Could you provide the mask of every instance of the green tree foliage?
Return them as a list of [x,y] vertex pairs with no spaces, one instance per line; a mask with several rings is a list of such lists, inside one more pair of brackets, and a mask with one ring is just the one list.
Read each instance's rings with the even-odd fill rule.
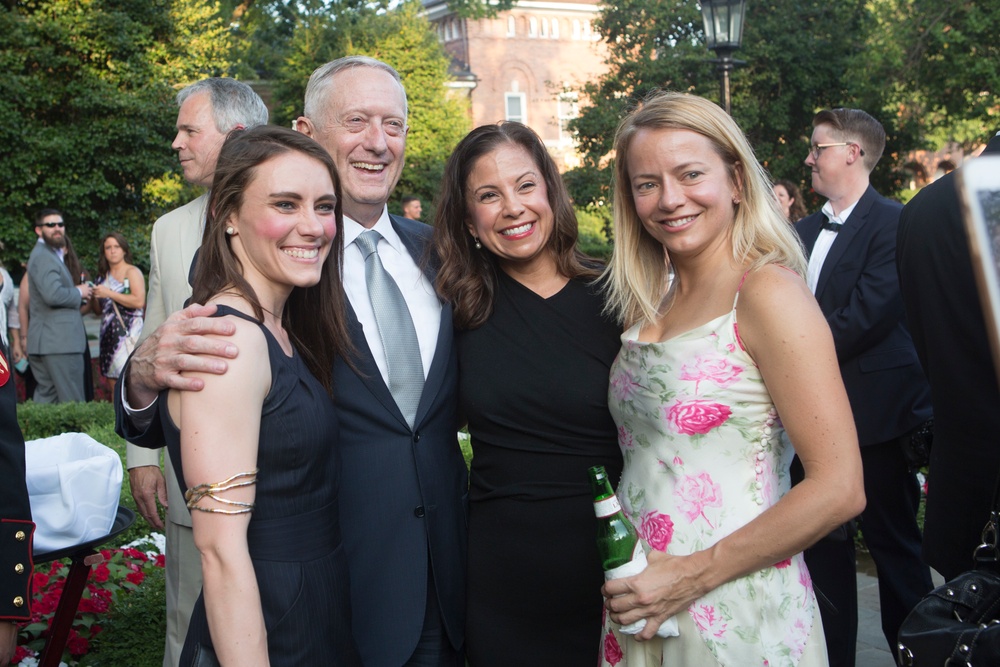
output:
[[6,244],[5,262],[14,269],[27,257],[36,238],[31,227],[35,210],[51,205],[64,211],[74,243],[88,267],[96,267],[97,239],[104,232],[115,228],[134,240],[141,257],[148,225],[160,210],[144,190],[147,181],[176,168],[170,145],[176,111],[172,84],[226,71],[229,65],[225,57],[226,36],[217,20],[212,19],[215,4],[201,0],[34,0],[30,2],[6,2],[0,8],[0,140],[7,148],[0,157],[0,173],[4,194],[0,201],[0,237]]
[[[886,153],[873,175],[873,184],[886,194],[898,193],[904,186],[901,169],[907,152],[955,140],[967,147],[983,141],[1000,116],[996,93],[1000,86],[1000,56],[994,31],[1000,23],[1000,3],[977,3],[964,0],[848,0],[831,4],[825,0],[767,0],[748,2],[743,46],[735,55],[747,62],[732,74],[732,111],[772,176],[802,183],[809,192],[809,174],[802,164],[806,154],[813,115],[824,107],[851,106],[867,110],[884,124],[888,137]],[[661,88],[690,92],[719,100],[718,73],[707,61],[714,56],[703,44],[703,28],[696,0],[670,0],[665,3],[648,3],[643,0],[620,0],[604,6],[596,26],[609,49],[609,73],[581,90],[587,104],[572,125],[585,155],[585,165],[567,176],[578,204],[585,204],[609,197],[610,174],[606,167],[615,128],[622,115],[651,90]]]
[[[275,101],[274,122],[287,125],[302,113],[302,103],[308,77],[316,67],[336,58],[349,55],[368,55],[388,63],[398,70],[406,88],[409,107],[406,165],[396,190],[396,195],[411,194],[420,197],[425,204],[424,219],[430,219],[432,203],[442,176],[444,163],[453,148],[469,129],[469,114],[465,103],[449,96],[445,85],[448,79],[448,60],[429,23],[420,13],[420,2],[410,0],[387,12],[359,12],[347,17],[317,11],[303,13],[292,37],[289,55],[275,82]],[[316,8],[323,4],[316,0]]]

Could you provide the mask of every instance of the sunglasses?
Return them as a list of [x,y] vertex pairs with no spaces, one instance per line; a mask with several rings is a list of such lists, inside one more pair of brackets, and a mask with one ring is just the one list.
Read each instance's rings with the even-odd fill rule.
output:
[[46,228],[64,228],[66,223],[62,222],[45,222],[40,225]]

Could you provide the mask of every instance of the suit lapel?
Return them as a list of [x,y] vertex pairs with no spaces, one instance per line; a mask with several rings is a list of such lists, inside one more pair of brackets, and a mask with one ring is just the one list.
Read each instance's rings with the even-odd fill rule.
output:
[[820,298],[834,269],[843,257],[854,238],[865,223],[875,200],[876,193],[870,185],[864,194],[839,232],[825,259],[817,281],[816,298]]
[[383,379],[364,334],[363,327],[359,321],[349,301],[345,298],[345,305],[349,335],[355,348],[354,361],[359,379],[386,409],[391,414],[408,428],[406,421]]

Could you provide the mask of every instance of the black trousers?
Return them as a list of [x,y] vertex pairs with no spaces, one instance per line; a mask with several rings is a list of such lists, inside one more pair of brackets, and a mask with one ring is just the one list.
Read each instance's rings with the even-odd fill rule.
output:
[[[908,471],[899,438],[888,442],[862,447],[861,454],[864,471],[864,487],[867,500],[866,508],[859,518],[861,531],[877,570],[883,635],[894,656],[899,627],[910,610],[932,587],[929,568],[921,561],[921,536],[916,517],[920,494],[916,476]],[[852,531],[840,529],[805,551],[805,560],[818,594],[831,667],[855,667],[858,618],[857,605],[856,557]],[[796,460],[793,466],[793,482],[801,478],[801,468]]]

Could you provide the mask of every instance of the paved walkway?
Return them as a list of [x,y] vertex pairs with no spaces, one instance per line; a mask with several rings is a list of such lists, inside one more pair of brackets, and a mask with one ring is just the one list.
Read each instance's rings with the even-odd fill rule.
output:
[[[881,623],[878,586],[874,565],[866,553],[859,553],[857,580],[858,589],[859,625],[857,642],[856,667],[896,667],[881,628]],[[935,587],[943,584],[943,578],[932,569],[932,576]]]

